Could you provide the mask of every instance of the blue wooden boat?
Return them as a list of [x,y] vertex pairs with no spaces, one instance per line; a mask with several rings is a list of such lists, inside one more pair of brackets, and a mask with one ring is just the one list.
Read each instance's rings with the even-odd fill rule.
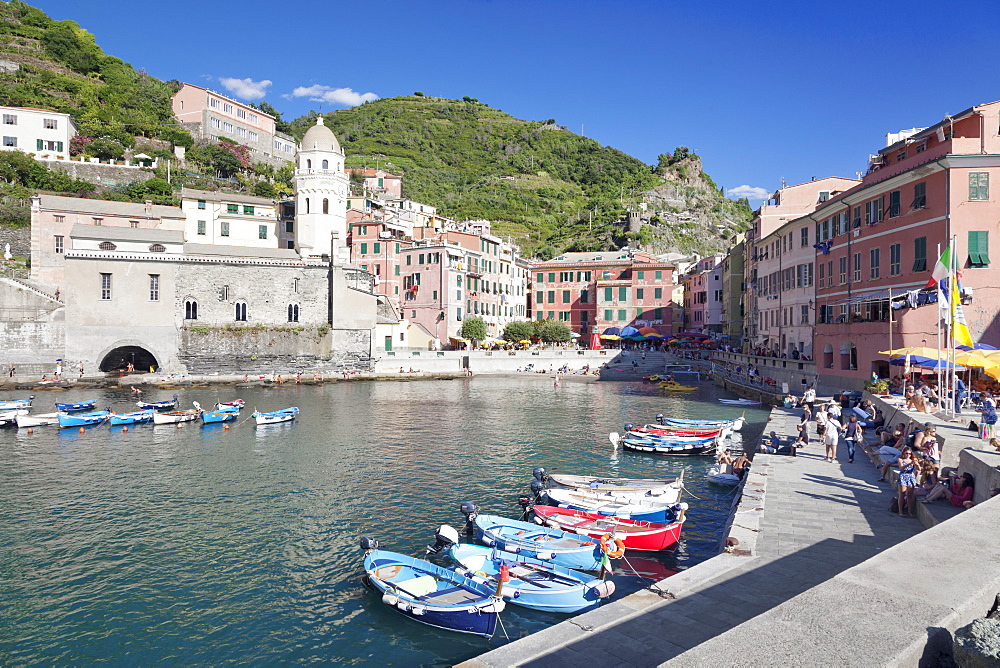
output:
[[104,410],[85,413],[79,413],[71,415],[66,413],[60,413],[58,418],[60,427],[64,428],[94,426],[107,422],[111,415],[110,408]]
[[30,395],[28,399],[14,400],[8,400],[0,401],[0,411],[4,411],[22,409],[30,408],[34,395]]
[[148,409],[121,414],[111,414],[109,421],[111,426],[125,425],[152,422],[154,410]]
[[[666,418],[659,414],[656,418],[659,426],[699,427],[728,428],[734,431],[739,431],[745,423],[745,417],[742,416],[734,420],[699,420],[676,418]],[[655,427],[658,425],[645,425],[648,427]]]
[[140,401],[135,404],[141,409],[164,410],[176,408],[178,401],[178,395],[174,394],[171,400],[167,400],[155,402],[146,402]]
[[390,551],[380,550],[377,542],[370,536],[362,536],[360,545],[365,551],[363,566],[366,573],[362,583],[381,595],[382,602],[409,619],[440,629],[478,635],[488,638],[492,637],[505,604],[495,588],[464,576],[454,570]]
[[508,602],[528,608],[550,612],[576,613],[597,607],[602,600],[614,593],[616,585],[610,580],[604,580],[538,559],[491,548],[465,544],[454,544],[448,550],[449,556],[463,567],[457,570],[475,581],[495,588],[500,577],[502,567],[506,566],[510,580],[503,585],[502,596]]
[[55,406],[58,411],[66,413],[72,412],[87,411],[93,409],[96,404],[96,400],[89,400],[85,401],[70,403],[62,403],[56,402]]
[[240,408],[234,406],[224,406],[220,409],[217,404],[217,410],[209,411],[203,410],[198,402],[193,402],[195,408],[199,410],[203,423],[218,423],[232,421],[236,420],[239,415]]
[[686,439],[680,440],[668,437],[651,437],[647,434],[641,433],[633,435],[627,433],[623,437],[617,432],[611,432],[608,437],[615,449],[619,447],[634,451],[677,456],[710,455],[716,453],[718,441],[714,438],[700,439]]
[[584,536],[569,533],[556,529],[539,526],[535,524],[491,515],[474,515],[473,519],[477,536],[487,546],[538,559],[571,569],[592,570],[600,570],[602,557],[599,542]]
[[295,419],[299,412],[297,406],[270,412],[261,412],[255,411],[252,415],[257,425],[263,425],[287,422]]

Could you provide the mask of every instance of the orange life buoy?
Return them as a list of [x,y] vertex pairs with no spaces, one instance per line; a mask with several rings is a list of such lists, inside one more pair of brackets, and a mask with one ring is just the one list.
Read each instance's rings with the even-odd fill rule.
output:
[[610,558],[619,558],[623,556],[625,552],[625,548],[624,541],[616,536],[611,541],[612,537],[610,534],[604,534],[600,540],[600,546],[602,551]]

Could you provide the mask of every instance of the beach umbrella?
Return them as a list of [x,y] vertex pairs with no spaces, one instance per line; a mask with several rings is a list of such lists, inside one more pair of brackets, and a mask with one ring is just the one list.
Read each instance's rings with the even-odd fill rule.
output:
[[972,351],[968,352],[959,352],[955,357],[956,362],[967,367],[984,368],[998,364],[998,360],[988,358],[978,351]]
[[659,331],[652,327],[647,326],[639,329],[639,333],[645,336],[659,336]]
[[621,337],[617,335],[611,334],[602,334],[601,336],[600,334],[600,339],[605,340],[621,340]]
[[946,353],[938,349],[922,346],[915,346],[913,347],[901,348],[885,351],[880,351],[879,354],[888,355],[894,357],[904,356],[907,355],[925,357],[933,359],[941,359],[946,357]]
[[619,335],[623,337],[629,337],[639,335],[639,330],[636,328],[631,326],[627,326],[622,328]]
[[983,370],[985,374],[996,380],[1000,380],[1000,364],[998,364],[993,366],[985,368]]
[[621,329],[617,327],[607,327],[601,334],[608,335],[620,335]]
[[935,359],[926,361],[926,362],[915,363],[913,365],[923,369],[953,369],[957,371],[963,371],[967,370],[966,367],[954,364],[946,360]]
[[924,363],[935,361],[930,358],[921,356],[908,355],[895,358],[889,361],[891,365],[900,366],[918,366]]
[[967,351],[973,350],[982,351],[997,351],[997,348],[988,344],[977,343],[972,347],[962,345],[956,346],[957,349]]

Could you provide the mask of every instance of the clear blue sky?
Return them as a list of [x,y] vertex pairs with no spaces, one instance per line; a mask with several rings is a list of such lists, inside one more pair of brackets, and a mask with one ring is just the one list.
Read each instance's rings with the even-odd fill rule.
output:
[[231,96],[254,101],[263,81],[267,99],[289,119],[313,109],[337,110],[367,94],[384,98],[414,92],[456,98],[468,95],[522,119],[556,119],[558,123],[653,164],[658,154],[685,144],[702,156],[706,172],[728,190],[744,185],[773,191],[785,179],[789,184],[829,175],[853,176],[865,168],[868,154],[883,146],[885,132],[929,125],[973,105],[1000,99],[998,29],[990,4],[882,1],[827,3],[574,0],[388,0],[364,3],[339,0],[292,2],[176,0],[166,3],[129,0],[28,0],[54,18],[76,20],[109,52],[162,79],[179,79],[227,92],[223,79],[250,81],[228,83]]

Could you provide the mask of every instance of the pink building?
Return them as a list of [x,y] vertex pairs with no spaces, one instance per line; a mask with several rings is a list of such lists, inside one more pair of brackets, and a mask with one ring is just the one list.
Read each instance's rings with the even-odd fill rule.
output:
[[877,351],[904,346],[937,345],[938,313],[935,290],[924,290],[939,253],[953,236],[969,304],[964,310],[974,339],[995,345],[1000,344],[1000,288],[991,271],[990,245],[1000,231],[1000,200],[995,187],[1000,174],[1000,101],[965,109],[928,128],[888,136],[888,146],[878,150],[862,183],[822,204],[816,211],[796,222],[808,223],[814,228],[820,249],[816,251],[816,298],[818,314],[814,343],[821,381],[827,389],[858,387],[874,373],[889,375],[888,359]]
[[382,170],[378,170],[355,168],[348,168],[349,174],[356,177],[360,175],[363,179],[365,192],[374,194],[378,199],[402,199],[402,180],[400,176],[391,174]]
[[215,141],[223,137],[247,146],[255,159],[280,164],[280,161],[294,161],[296,154],[296,143],[291,136],[276,131],[275,120],[272,116],[215,92],[189,83],[184,83],[171,100],[174,117],[198,138]]
[[701,259],[683,276],[684,294],[684,326],[686,330],[707,333],[722,333],[723,283],[723,255],[713,255]]

